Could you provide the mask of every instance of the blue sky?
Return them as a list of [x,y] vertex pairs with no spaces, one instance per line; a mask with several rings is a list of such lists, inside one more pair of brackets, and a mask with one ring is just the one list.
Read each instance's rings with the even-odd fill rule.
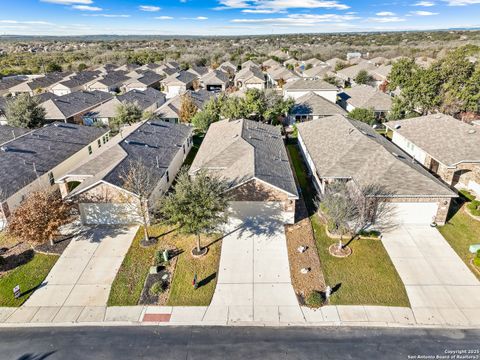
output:
[[0,9],[0,34],[51,35],[129,34],[176,35],[222,35],[315,32],[409,30],[436,29],[455,27],[480,27],[480,0],[278,0],[15,0],[3,0]]

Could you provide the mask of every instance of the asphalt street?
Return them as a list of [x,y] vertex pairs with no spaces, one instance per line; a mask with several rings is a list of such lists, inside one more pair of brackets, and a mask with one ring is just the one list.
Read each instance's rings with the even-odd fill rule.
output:
[[[135,327],[75,327],[0,329],[0,360],[54,360],[155,359],[181,360],[192,359],[229,359],[295,360],[320,359],[436,359],[467,359],[480,359],[480,330],[396,329],[349,328],[345,327],[299,328],[219,327],[166,327],[139,326]],[[470,352],[469,357],[453,357],[455,351]]]

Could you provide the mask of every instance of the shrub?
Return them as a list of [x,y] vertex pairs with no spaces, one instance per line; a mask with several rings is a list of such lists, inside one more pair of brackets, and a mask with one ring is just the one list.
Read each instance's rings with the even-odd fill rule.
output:
[[472,215],[476,216],[480,216],[480,201],[478,200],[472,200],[467,206],[468,210],[470,211]]
[[477,255],[473,260],[474,265],[480,268],[480,257],[477,253]]
[[469,191],[464,189],[460,190],[459,191],[460,195],[469,201],[473,201],[477,198]]
[[161,265],[164,261],[163,254],[163,250],[158,250],[157,252],[156,250],[154,261],[155,265]]
[[157,296],[164,292],[165,290],[165,286],[163,282],[162,281],[158,281],[153,284],[149,290],[149,292],[151,296]]
[[321,293],[317,291],[313,291],[309,293],[305,300],[307,306],[317,308],[323,305],[323,297]]
[[359,235],[363,237],[376,238],[378,238],[380,236],[380,232],[375,230],[363,230],[359,232]]

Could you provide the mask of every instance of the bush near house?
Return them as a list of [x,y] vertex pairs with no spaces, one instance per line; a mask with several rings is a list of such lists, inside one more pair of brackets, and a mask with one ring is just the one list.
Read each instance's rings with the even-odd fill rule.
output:
[[480,216],[480,201],[478,200],[472,200],[467,206],[468,209],[472,215],[476,216]]
[[474,201],[476,198],[477,197],[470,192],[470,191],[463,189],[461,190],[459,190],[459,194],[467,200],[470,201]]

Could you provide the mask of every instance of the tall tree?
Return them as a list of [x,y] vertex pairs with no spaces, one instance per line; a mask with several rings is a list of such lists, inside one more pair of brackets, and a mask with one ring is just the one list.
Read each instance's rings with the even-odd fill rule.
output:
[[349,113],[348,112],[348,117],[352,119],[358,120],[366,123],[370,125],[374,125],[377,120],[373,109],[357,108],[356,108]]
[[6,116],[8,124],[12,126],[26,128],[37,128],[43,126],[45,123],[45,118],[46,112],[44,108],[40,106],[37,100],[33,98],[28,94],[21,94],[7,101]]
[[355,80],[355,83],[362,85],[370,84],[373,80],[372,76],[365,70],[360,70],[354,80]]
[[180,117],[180,121],[184,123],[190,123],[193,117],[197,112],[198,108],[194,102],[190,94],[187,92],[181,96],[181,103],[179,117]]
[[112,125],[117,127],[121,127],[123,125],[131,125],[138,122],[142,119],[143,114],[141,110],[136,103],[124,103],[126,104],[119,105],[116,109],[115,116],[112,120],[111,126]]
[[7,231],[13,236],[34,245],[42,244],[48,241],[52,243],[54,236],[58,234],[58,228],[62,225],[67,224],[71,217],[71,206],[61,200],[61,196],[59,191],[43,190],[42,189],[30,193],[20,205],[12,214],[9,220]]
[[228,216],[227,212],[228,206],[228,198],[225,193],[227,189],[227,184],[223,181],[215,177],[209,176],[206,172],[202,171],[198,172],[193,178],[190,178],[186,170],[182,170],[178,176],[174,191],[161,200],[158,210],[162,217],[167,223],[181,226],[179,231],[196,236],[196,246],[195,253],[199,255],[203,253],[201,243],[201,234],[205,234],[217,230],[220,225],[226,223]]

